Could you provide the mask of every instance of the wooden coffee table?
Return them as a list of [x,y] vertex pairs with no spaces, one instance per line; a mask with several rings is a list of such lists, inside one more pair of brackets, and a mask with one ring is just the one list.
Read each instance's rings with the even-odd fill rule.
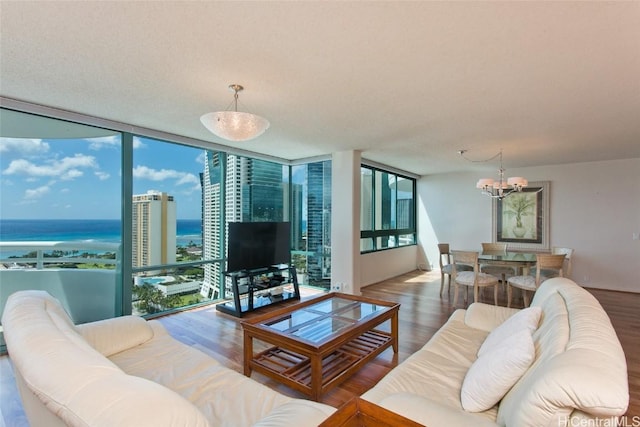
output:
[[[390,346],[398,353],[398,314],[400,304],[341,293],[330,293],[247,320],[242,323],[244,334],[244,374],[249,377],[254,370],[305,394],[317,401],[328,390],[348,378],[362,366]],[[254,339],[273,346],[255,354],[253,349]],[[383,323],[390,320],[390,331],[375,329]]]
[[321,423],[318,427],[397,427],[401,426],[406,427],[424,427],[424,426],[399,414],[393,412],[358,397],[355,397],[343,405],[327,419]]

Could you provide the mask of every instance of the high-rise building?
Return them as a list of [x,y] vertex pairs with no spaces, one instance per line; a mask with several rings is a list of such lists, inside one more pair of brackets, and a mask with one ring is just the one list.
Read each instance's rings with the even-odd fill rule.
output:
[[132,214],[133,226],[132,234],[133,238],[132,244],[133,248],[133,266],[138,267],[165,264],[171,264],[176,262],[176,237],[177,231],[176,204],[173,197],[163,192],[150,192],[146,194],[133,196]]
[[[202,190],[203,194],[202,198],[203,202],[202,210],[203,214],[203,259],[221,259],[224,255],[224,236],[223,231],[224,224],[221,217],[224,200],[221,184],[225,176],[226,154],[217,152],[205,151],[205,161]],[[213,299],[220,297],[220,286],[223,267],[218,263],[204,264],[204,277],[200,293],[204,298]]]
[[310,283],[320,285],[330,279],[331,271],[331,195],[331,161],[309,163],[307,171],[308,177],[307,210],[307,249],[310,254],[307,259],[308,279]]
[[[290,186],[284,182],[283,187],[285,190],[284,194],[285,206],[285,214],[291,212],[289,220],[291,225],[292,249],[298,251],[306,251],[306,234],[303,233],[306,231],[303,216],[303,185],[293,183]],[[289,187],[291,190],[291,195],[288,191]]]
[[[220,259],[225,257],[226,239],[226,223],[233,222],[283,221],[284,216],[284,194],[282,182],[282,166],[271,162],[215,152],[207,151],[203,182],[203,259]],[[222,281],[222,271],[226,268],[218,263],[205,264],[204,279],[200,294],[208,299],[220,297],[220,285]],[[224,183],[224,192],[222,192],[222,183]]]
[[[242,183],[241,195],[243,212],[240,220],[250,222],[283,221],[284,215],[284,204],[283,179],[282,165],[275,163],[257,159],[243,158],[238,159],[242,165],[240,179]],[[236,156],[228,156],[231,158]]]

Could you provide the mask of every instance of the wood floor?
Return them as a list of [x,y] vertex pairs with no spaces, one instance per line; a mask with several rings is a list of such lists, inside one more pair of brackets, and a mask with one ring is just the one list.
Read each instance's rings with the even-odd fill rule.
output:
[[[369,389],[390,370],[424,345],[450,315],[454,309],[446,292],[443,297],[439,297],[440,273],[416,271],[363,288],[361,293],[366,296],[400,303],[400,339],[399,354],[388,349],[349,379],[323,396],[323,402],[336,407]],[[174,337],[205,352],[232,369],[242,373],[242,332],[239,319],[217,312],[214,307],[206,307],[160,318],[160,320]],[[590,289],[609,314],[626,354],[629,374],[630,402],[628,416],[640,416],[640,294],[636,294]],[[16,390],[9,358],[3,355],[0,359],[0,427],[28,427]],[[253,378],[289,396],[304,397],[296,392],[254,372]],[[485,302],[492,303],[493,296],[490,290],[480,297]],[[303,293],[303,298],[307,298],[314,292],[308,290]],[[499,304],[505,305],[504,295],[501,291]]]

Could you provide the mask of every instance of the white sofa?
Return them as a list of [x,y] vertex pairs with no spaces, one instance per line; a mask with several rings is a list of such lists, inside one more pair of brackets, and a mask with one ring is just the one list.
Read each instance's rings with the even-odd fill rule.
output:
[[332,407],[307,400],[290,398],[223,366],[207,355],[172,338],[158,321],[147,321],[137,316],[127,316],[75,326],[58,301],[44,291],[20,291],[9,296],[2,319],[5,338],[26,414],[32,427],[79,426],[134,426],[138,427],[179,426],[197,427],[202,426],[316,426],[336,410]]
[[387,374],[378,384],[364,394],[363,398],[430,427],[445,426],[506,426],[523,427],[532,426],[619,425],[610,419],[624,414],[629,403],[627,368],[624,353],[608,317],[596,299],[588,292],[569,279],[558,278],[545,281],[537,291],[531,305],[541,308],[542,314],[533,336],[531,350],[533,362],[519,379],[496,405],[483,412],[469,412],[464,410],[461,400],[462,388],[468,371],[477,358],[478,351],[490,332],[518,310],[477,303],[471,304],[467,310],[457,310],[425,346]]

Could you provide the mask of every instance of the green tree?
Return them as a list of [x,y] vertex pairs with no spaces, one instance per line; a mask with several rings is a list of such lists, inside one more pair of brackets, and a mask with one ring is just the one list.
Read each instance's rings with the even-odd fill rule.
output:
[[137,304],[139,310],[150,314],[181,306],[182,305],[182,301],[179,295],[175,295],[165,296],[161,290],[150,284],[146,283],[142,285],[134,287],[134,292],[138,299]]

